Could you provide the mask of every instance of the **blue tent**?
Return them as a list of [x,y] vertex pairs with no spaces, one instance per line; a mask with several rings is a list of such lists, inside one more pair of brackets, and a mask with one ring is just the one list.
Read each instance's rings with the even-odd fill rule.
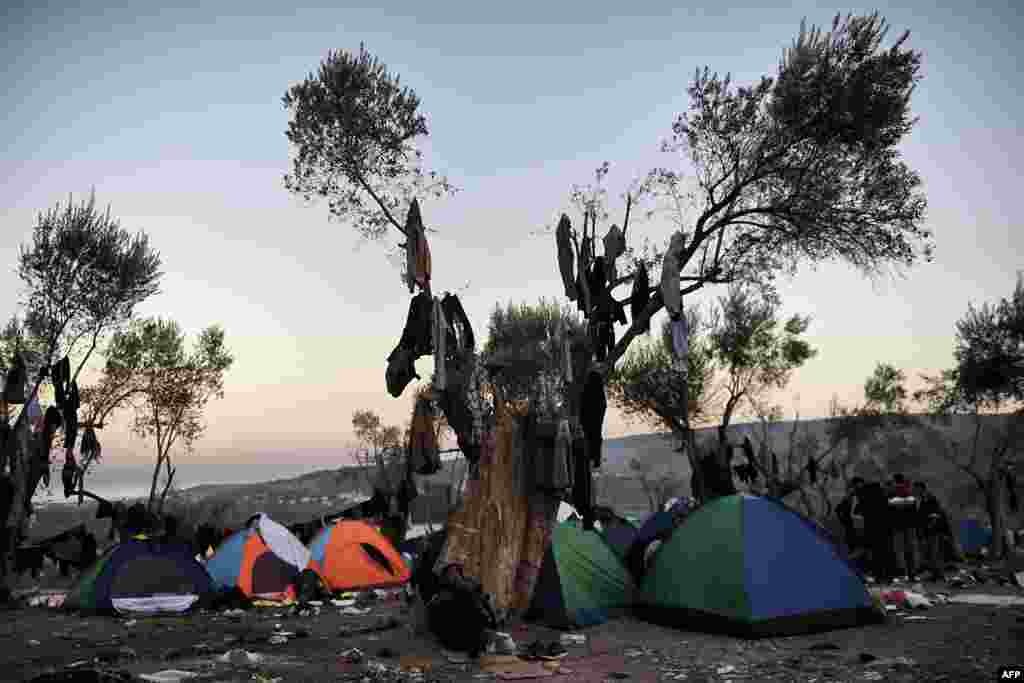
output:
[[641,584],[640,615],[658,623],[707,631],[720,631],[751,637],[792,635],[877,622],[881,617],[858,571],[845,560],[841,552],[818,525],[775,500],[741,494],[716,499],[694,511],[661,547]]
[[130,539],[112,547],[81,575],[64,600],[64,608],[88,611],[146,612],[163,611],[183,612],[213,593],[214,586],[205,568],[196,561],[188,545],[150,540]]
[[990,545],[992,541],[992,530],[984,528],[979,521],[972,519],[967,519],[960,522],[957,536],[963,553],[976,554],[980,553],[981,548]]

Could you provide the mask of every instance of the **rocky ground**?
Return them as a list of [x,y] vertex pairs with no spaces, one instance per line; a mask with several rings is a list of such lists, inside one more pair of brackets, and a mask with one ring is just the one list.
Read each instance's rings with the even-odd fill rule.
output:
[[[0,681],[144,680],[137,676],[171,670],[193,674],[191,681],[254,681],[286,683],[306,681],[466,681],[546,678],[552,683],[624,681],[992,681],[999,666],[1024,666],[1024,607],[946,603],[919,610],[892,606],[888,623],[815,635],[753,641],[663,628],[624,615],[585,632],[585,643],[568,647],[568,655],[556,664],[524,663],[512,657],[488,657],[465,663],[451,661],[431,637],[414,633],[412,613],[398,596],[362,603],[363,614],[325,602],[318,614],[296,614],[294,609],[266,607],[242,611],[200,612],[185,616],[121,618],[77,615],[43,606],[6,610],[0,628]],[[941,590],[953,596],[980,593],[1024,598],[1024,591],[1014,586],[974,585],[959,588],[927,583],[924,593]],[[559,638],[559,632],[515,621],[504,628],[519,644]]]

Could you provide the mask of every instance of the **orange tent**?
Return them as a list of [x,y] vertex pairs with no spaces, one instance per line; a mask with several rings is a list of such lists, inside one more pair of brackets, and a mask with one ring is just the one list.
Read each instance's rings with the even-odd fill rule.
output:
[[311,556],[310,566],[321,576],[329,589],[334,591],[401,586],[411,578],[410,570],[392,544],[377,529],[362,521],[354,520],[341,520],[321,530],[309,545]]
[[301,570],[309,566],[309,550],[285,528],[262,514],[254,517],[251,523],[225,540],[207,562],[206,567],[216,586],[225,589],[237,586],[246,596],[283,600],[293,597],[295,580]]

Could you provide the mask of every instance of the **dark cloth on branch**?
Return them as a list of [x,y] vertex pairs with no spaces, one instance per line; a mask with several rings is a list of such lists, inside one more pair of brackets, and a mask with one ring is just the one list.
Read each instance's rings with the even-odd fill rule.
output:
[[[650,299],[650,284],[646,266],[643,262],[639,262],[637,268],[634,279],[630,302],[632,321],[634,322],[640,318]],[[643,332],[648,332],[650,328],[650,322],[648,319],[643,326]]]
[[779,473],[779,463],[777,455],[773,451],[771,457],[772,467],[772,471],[773,477],[778,477]]
[[442,310],[449,326],[455,334],[455,343],[449,340],[448,349],[449,353],[453,352],[458,349],[461,354],[475,348],[475,340],[472,327],[458,297],[452,294],[446,294],[441,301]]
[[402,394],[406,386],[414,379],[421,379],[415,369],[413,352],[399,345],[388,357],[388,365],[385,376],[387,390],[389,394],[396,398]]
[[1016,483],[1014,474],[1009,471],[1005,473],[1005,482],[1008,492],[1008,505],[1010,510],[1015,513],[1018,511],[1019,505],[1016,488]]
[[407,316],[407,320],[400,339],[399,346],[411,350],[416,358],[433,352],[432,328],[433,318],[433,299],[424,292],[420,292],[411,300]]
[[571,301],[576,300],[579,294],[576,286],[575,267],[575,258],[571,240],[571,229],[569,218],[563,214],[556,229],[556,239],[558,263],[566,297]]
[[102,447],[92,427],[87,427],[83,434],[82,441],[80,448],[81,454],[91,460],[97,460],[101,457]]
[[626,247],[624,235],[618,226],[613,224],[603,239],[606,276],[609,282],[612,283],[617,279],[616,264],[616,259],[624,253]]

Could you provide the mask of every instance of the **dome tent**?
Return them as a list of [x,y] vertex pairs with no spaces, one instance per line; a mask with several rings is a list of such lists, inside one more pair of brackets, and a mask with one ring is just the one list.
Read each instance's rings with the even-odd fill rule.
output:
[[88,611],[142,613],[166,611],[182,613],[201,600],[210,597],[215,589],[208,572],[191,555],[190,546],[177,543],[165,543],[149,540],[129,539],[112,547],[82,574],[68,593],[63,604],[64,609]]
[[251,517],[246,526],[224,540],[205,565],[217,589],[226,590],[237,587],[247,596],[274,599],[284,599],[293,592],[293,584],[299,573],[310,565],[310,551],[286,528],[263,513]]
[[401,585],[408,581],[411,575],[408,567],[389,540],[376,529],[363,521],[353,520],[342,520],[323,529],[314,537],[309,546],[311,556],[310,567],[320,575],[329,589],[335,591],[388,587]]
[[633,580],[620,559],[597,531],[584,529],[578,521],[569,520],[556,525],[552,532],[551,541],[544,555],[533,596],[524,618],[538,620],[553,628],[578,628],[603,623],[609,619],[609,610],[628,607],[633,603],[635,591]]
[[737,494],[711,501],[691,513],[661,547],[642,582],[637,614],[657,623],[752,637],[793,635],[878,622],[884,618],[876,608],[861,576],[818,525],[773,499]]

